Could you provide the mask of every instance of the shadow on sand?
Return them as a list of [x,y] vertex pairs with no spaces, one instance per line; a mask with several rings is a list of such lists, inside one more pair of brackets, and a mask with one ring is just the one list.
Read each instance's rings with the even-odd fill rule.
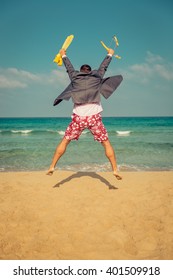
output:
[[64,179],[56,184],[56,185],[53,186],[53,188],[60,187],[60,185],[62,185],[76,178],[78,178],[86,176],[92,177],[92,178],[100,180],[101,182],[108,186],[109,189],[112,190],[118,189],[118,188],[110,184],[110,182],[106,180],[106,179],[94,172],[78,172],[76,173],[71,175],[65,179]]

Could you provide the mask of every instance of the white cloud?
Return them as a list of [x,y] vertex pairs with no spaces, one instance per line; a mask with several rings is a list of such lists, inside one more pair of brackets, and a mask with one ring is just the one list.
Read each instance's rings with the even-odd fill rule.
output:
[[16,88],[24,88],[28,87],[29,83],[33,82],[37,82],[41,79],[40,78],[39,76],[27,71],[21,70],[16,69],[18,68],[9,68],[5,69],[1,68],[0,71],[0,88],[11,88],[9,89]]
[[159,79],[157,78],[167,81],[173,81],[173,64],[165,61],[161,56],[157,55],[154,54],[148,51],[144,62],[140,64],[135,64],[130,66],[126,73],[128,73],[126,78],[130,80],[134,80],[135,78],[135,82],[144,83],[148,83],[152,80],[155,79]]
[[135,72],[147,75],[148,76],[150,76],[152,73],[152,69],[148,64],[144,63],[142,64],[135,64],[130,67],[130,69],[134,72]]
[[55,85],[65,86],[68,84],[69,80],[67,74],[64,70],[62,72],[62,69],[54,70],[50,73],[46,74],[39,73],[35,74],[31,72],[23,70],[20,70],[16,68],[11,68],[3,69],[5,68],[0,68],[0,88],[12,89],[21,88],[26,88],[31,85],[36,84],[45,85],[49,85],[51,84],[57,86]]
[[0,88],[10,88],[8,89],[13,88],[26,88],[27,86],[26,84],[17,80],[11,79],[10,79],[7,77],[3,75],[0,75]]
[[163,65],[157,64],[153,67],[155,71],[155,73],[156,73],[162,78],[168,81],[169,81],[173,80],[173,65],[169,65],[169,68],[168,65]]
[[47,77],[47,81],[52,84],[58,85],[58,84],[62,86],[67,86],[69,82],[70,82],[67,74],[65,70],[64,72],[64,68],[63,71],[60,69],[56,70],[53,70]]
[[145,61],[146,59],[146,62],[150,63],[159,62],[162,63],[160,62],[164,62],[164,60],[161,56],[154,54],[149,51],[147,51],[147,55]]
[[23,70],[19,70],[15,68],[8,68],[6,71],[6,73],[12,76],[16,76],[14,77],[27,80],[38,81],[40,80],[39,76],[30,72]]
[[[22,69],[12,68],[0,68],[0,88],[13,89],[21,89],[29,87],[36,85],[43,86],[52,86],[60,90],[66,87],[70,82],[67,74],[64,68],[59,67],[46,74],[30,72]],[[130,80],[141,84],[147,84],[155,80],[168,82],[173,81],[173,64],[166,61],[160,56],[152,53],[148,51],[145,59],[143,63],[137,64],[133,64],[123,71],[120,71],[123,75],[126,80]]]

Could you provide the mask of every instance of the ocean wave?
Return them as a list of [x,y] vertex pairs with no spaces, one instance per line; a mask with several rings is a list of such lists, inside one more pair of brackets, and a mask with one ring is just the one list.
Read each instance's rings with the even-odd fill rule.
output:
[[[5,130],[0,130],[0,133],[3,134],[28,134],[30,133],[35,134],[39,134],[52,133],[56,133],[56,134],[60,132],[56,130],[47,129],[43,130],[45,129],[41,130],[37,129],[13,129],[7,130],[9,129],[3,129]],[[63,132],[62,133],[63,135]]]
[[[73,171],[92,172],[112,172],[111,168],[109,164],[110,163],[97,164],[99,163],[83,163],[81,164],[75,164],[63,166],[62,168],[62,166],[58,169],[65,170]],[[173,170],[173,166],[165,167],[153,167],[145,165],[141,165],[125,164],[119,164],[118,166],[118,170],[121,172],[137,172],[156,171],[171,171]]]
[[166,143],[168,142],[162,143],[155,143],[150,142],[146,143],[146,144],[155,148],[158,148],[162,150],[163,149],[170,149],[168,148],[172,149],[173,147],[173,143]]
[[[61,164],[58,166],[58,170],[63,170],[75,172],[96,172],[94,173],[101,172],[112,172],[111,167],[109,163],[101,163],[103,164],[95,163],[79,163],[77,164]],[[173,171],[173,166],[167,166],[158,167],[143,165],[123,164],[123,163],[118,165],[118,170],[121,172],[135,172],[164,171]],[[12,166],[8,165],[4,165],[0,167],[0,172],[4,172],[9,171],[13,172],[14,171],[28,171],[26,172],[33,171],[42,171],[46,169],[47,165],[35,163],[34,165],[21,165],[17,163],[18,164]]]
[[89,131],[90,130],[85,130],[81,133],[83,134],[87,134]]
[[32,132],[34,130],[11,130],[12,133],[16,133],[27,134]]
[[119,165],[118,166],[119,170],[122,171],[145,171],[150,170],[150,167],[149,166],[145,166],[144,164],[144,166],[140,166],[132,164],[121,164]]
[[115,132],[119,135],[117,136],[129,136],[131,132],[132,131],[117,131]]
[[37,130],[37,132],[48,133],[58,133],[58,131],[56,130],[51,129],[48,129],[44,130]]
[[[65,135],[65,131],[64,131],[60,130],[62,131],[57,131],[59,135],[65,136],[63,135]],[[88,133],[88,130],[86,130],[82,132],[82,135],[84,135]]]
[[0,167],[0,172],[6,171],[5,170],[5,168],[1,167],[3,168]]
[[62,131],[57,131],[59,135],[65,136],[63,135],[65,135],[65,131],[64,131],[60,130]]

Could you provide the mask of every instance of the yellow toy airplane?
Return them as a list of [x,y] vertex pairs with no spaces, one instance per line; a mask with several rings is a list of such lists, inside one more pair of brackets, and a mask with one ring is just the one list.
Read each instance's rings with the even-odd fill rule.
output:
[[[119,44],[118,40],[116,36],[113,36],[113,39],[115,42],[117,48],[119,45]],[[102,46],[108,51],[109,51],[109,48],[105,45],[103,41],[101,41]],[[114,55],[115,58],[120,59],[121,59],[121,57],[117,55]]]

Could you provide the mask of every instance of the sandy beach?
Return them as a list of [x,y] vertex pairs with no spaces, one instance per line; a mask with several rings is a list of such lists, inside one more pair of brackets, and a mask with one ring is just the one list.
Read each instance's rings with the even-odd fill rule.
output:
[[164,260],[173,259],[173,172],[122,172],[123,180],[119,181],[115,179],[111,172],[94,173],[61,171],[56,170],[53,176],[46,176],[45,171],[35,172],[0,172],[0,260],[24,260],[28,259],[35,260],[46,260],[50,259],[65,260],[71,259],[76,260],[92,259],[103,260],[137,260]]

